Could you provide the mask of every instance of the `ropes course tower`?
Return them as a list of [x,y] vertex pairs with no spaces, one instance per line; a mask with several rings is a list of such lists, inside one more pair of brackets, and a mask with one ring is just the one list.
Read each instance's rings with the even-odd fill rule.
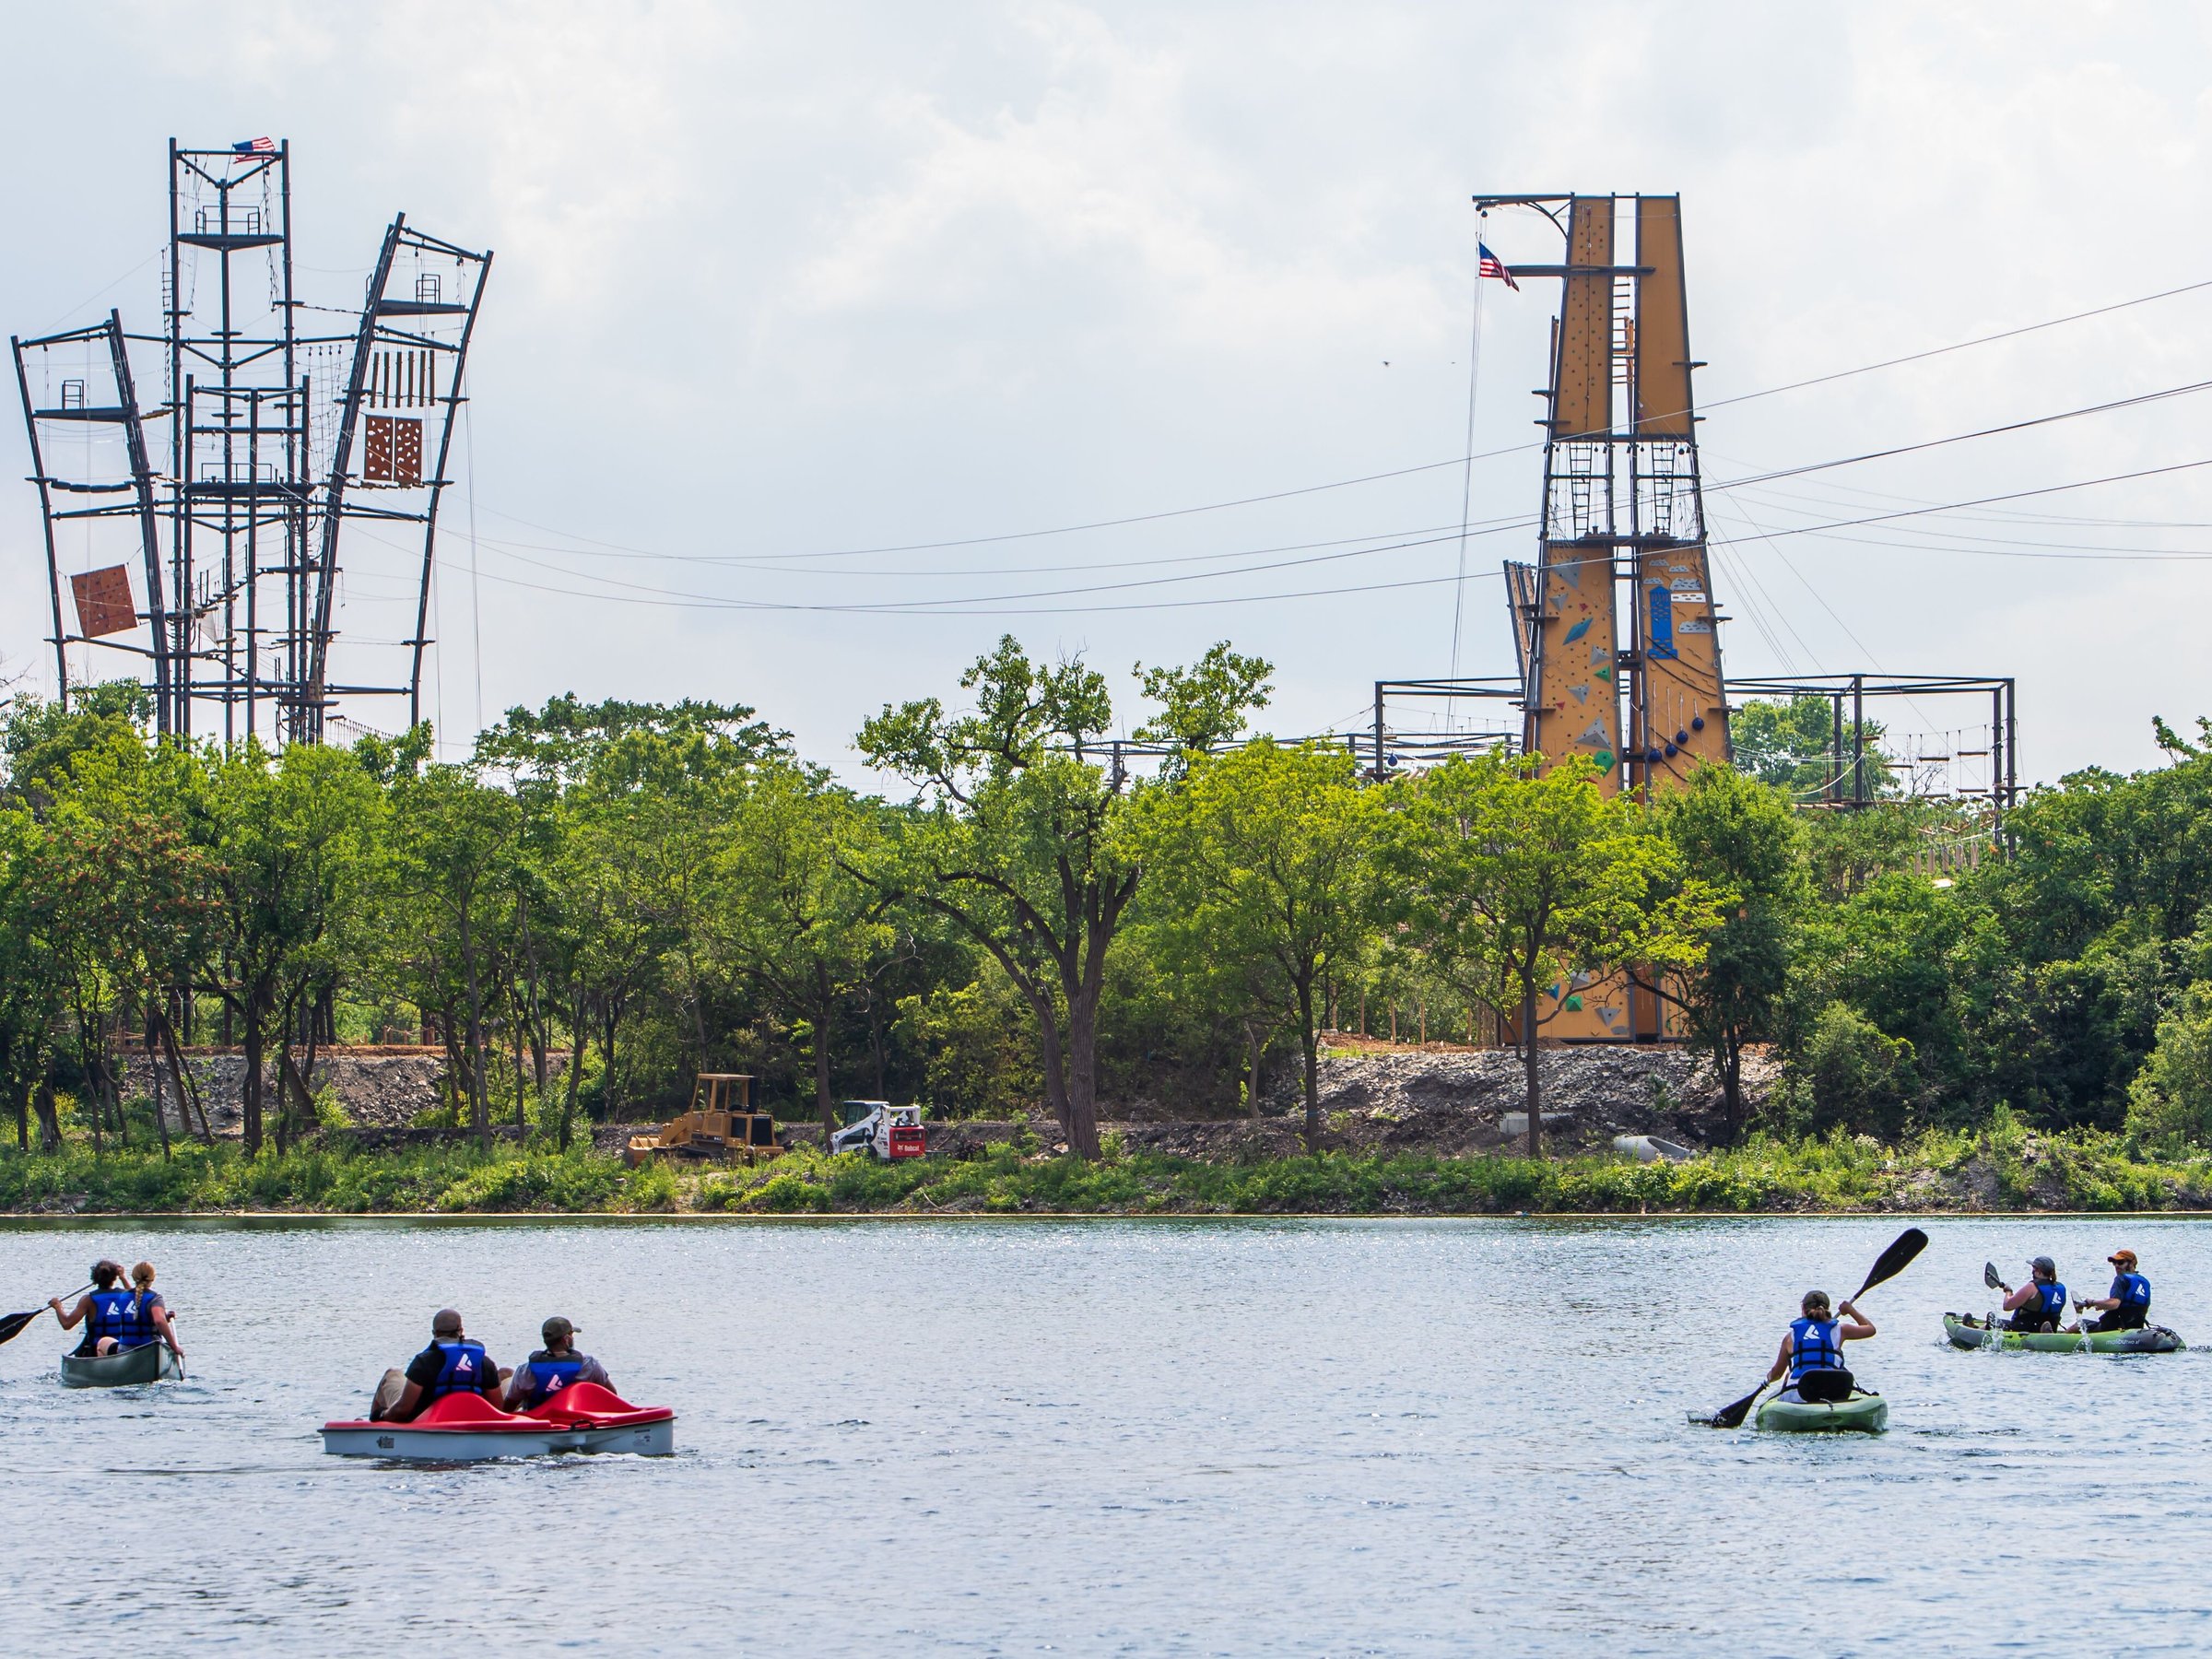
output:
[[1641,794],[1680,784],[1700,762],[1730,759],[1728,724],[1700,492],[1696,438],[1678,196],[1479,196],[1481,209],[1516,204],[1539,210],[1563,232],[1566,257],[1559,265],[1513,265],[1516,277],[1558,276],[1563,291],[1552,331],[1538,562],[1507,565],[1508,591],[1524,695],[1524,747],[1554,761],[1577,755],[1594,764],[1602,788]]
[[[215,149],[169,147],[170,223],[157,335],[127,332],[118,311],[98,324],[11,343],[42,514],[58,691],[97,677],[95,650],[137,658],[163,735],[280,743],[320,741],[341,700],[406,699],[407,724],[418,719],[438,520],[465,364],[490,258],[391,221],[356,309],[314,305],[296,296],[289,144],[258,138]],[[351,571],[341,560],[341,529],[364,521]],[[344,331],[302,326],[303,312],[347,320]],[[159,383],[160,402],[146,407],[144,389]]]
[[[1729,725],[1700,483],[1680,215],[1679,196],[1479,195],[1479,210],[1519,206],[1542,213],[1563,235],[1559,265],[1514,265],[1515,277],[1558,277],[1562,290],[1550,344],[1538,560],[1509,564],[1505,572],[1522,686],[1524,749],[1555,764],[1571,756],[1588,759],[1607,794],[1679,787],[1700,762],[1730,760]],[[1547,1034],[1569,1041],[1653,1040],[1676,1034],[1665,1001],[1629,981],[1578,974],[1552,991]]]

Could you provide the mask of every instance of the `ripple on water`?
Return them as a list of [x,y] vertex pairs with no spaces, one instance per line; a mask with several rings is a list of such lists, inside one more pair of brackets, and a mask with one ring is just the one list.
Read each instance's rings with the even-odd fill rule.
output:
[[[2120,1241],[2140,1251],[2171,1321],[2212,1271],[2212,1236],[2192,1222],[1932,1221],[1927,1254],[1867,1301],[1883,1332],[1853,1363],[1892,1403],[1888,1435],[1820,1440],[1687,1426],[1758,1380],[1803,1288],[1849,1287],[1900,1223],[1850,1221],[717,1225],[468,1224],[116,1228],[95,1249],[158,1261],[192,1359],[185,1382],[112,1393],[59,1389],[50,1324],[0,1349],[0,1512],[9,1518],[4,1610],[16,1651],[93,1649],[158,1632],[168,1645],[356,1652],[429,1637],[624,1651],[1420,1653],[2065,1650],[2064,1630],[2019,1630],[2024,1583],[2094,1586],[2082,1652],[2201,1644],[2212,1606],[2199,1564],[2212,1549],[2206,1358],[1967,1354],[1940,1341],[1939,1313],[1975,1293],[1984,1258],[2050,1253],[2079,1281]],[[677,1406],[679,1455],[433,1467],[325,1459],[313,1426],[359,1408],[379,1371],[420,1347],[429,1312],[450,1302],[506,1364],[523,1358],[546,1313],[569,1314],[630,1397]],[[19,1225],[4,1230],[17,1293],[76,1282],[87,1230]]]

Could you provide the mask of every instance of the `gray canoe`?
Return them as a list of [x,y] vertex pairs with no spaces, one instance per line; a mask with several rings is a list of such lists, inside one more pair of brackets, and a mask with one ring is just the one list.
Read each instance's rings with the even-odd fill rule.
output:
[[164,1343],[155,1342],[98,1357],[65,1354],[61,1359],[61,1382],[68,1387],[109,1387],[149,1383],[162,1380],[179,1380],[183,1376],[182,1366]]

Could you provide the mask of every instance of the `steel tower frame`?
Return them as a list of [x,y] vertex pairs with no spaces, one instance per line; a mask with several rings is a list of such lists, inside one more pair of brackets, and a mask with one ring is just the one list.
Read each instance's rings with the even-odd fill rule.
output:
[[[466,362],[491,257],[421,233],[397,215],[385,233],[353,328],[346,334],[307,334],[295,293],[289,144],[259,139],[219,148],[191,147],[169,142],[170,228],[159,335],[127,335],[117,311],[103,324],[32,339],[11,337],[45,535],[58,688],[67,702],[69,644],[88,643],[144,657],[159,731],[181,736],[265,737],[276,742],[320,741],[328,711],[339,698],[406,698],[408,723],[418,720],[439,512]],[[418,537],[405,674],[344,678],[335,655],[342,524],[361,518],[410,526]],[[104,521],[132,526],[146,606],[127,621],[88,632],[81,591],[77,632],[65,623],[64,594],[63,539],[81,527],[95,540]],[[119,431],[123,453],[66,477],[53,461],[57,433]],[[159,349],[165,396],[157,409],[140,408],[131,347]],[[101,363],[61,382],[61,396],[33,399],[33,366],[43,389],[73,355]],[[343,379],[318,387],[301,367],[303,357],[343,358]],[[156,472],[145,429],[159,418],[170,421],[165,470]],[[258,255],[268,260],[268,304],[252,302],[252,272],[238,263]]]

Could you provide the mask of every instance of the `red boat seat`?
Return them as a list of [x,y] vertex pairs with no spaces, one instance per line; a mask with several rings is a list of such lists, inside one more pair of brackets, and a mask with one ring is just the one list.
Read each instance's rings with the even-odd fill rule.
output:
[[492,1423],[509,1423],[516,1420],[516,1414],[510,1413],[494,1405],[478,1393],[445,1394],[412,1419],[412,1426],[470,1426]]

